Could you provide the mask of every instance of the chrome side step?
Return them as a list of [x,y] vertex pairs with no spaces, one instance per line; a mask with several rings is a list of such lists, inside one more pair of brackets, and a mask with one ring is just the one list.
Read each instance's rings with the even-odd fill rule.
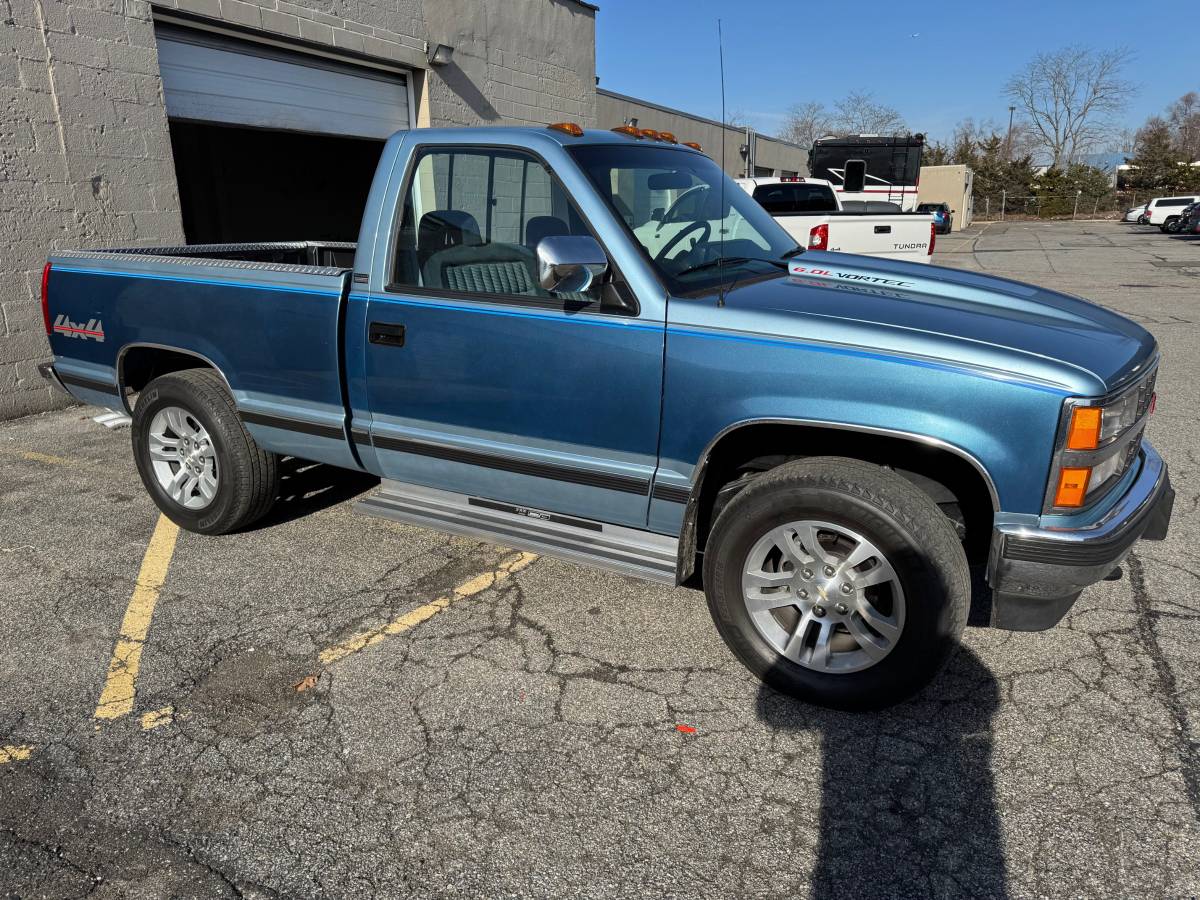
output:
[[660,583],[674,585],[676,581],[677,538],[546,511],[388,480],[384,480],[379,491],[355,504],[356,511],[442,531],[483,539],[518,549],[532,551]]

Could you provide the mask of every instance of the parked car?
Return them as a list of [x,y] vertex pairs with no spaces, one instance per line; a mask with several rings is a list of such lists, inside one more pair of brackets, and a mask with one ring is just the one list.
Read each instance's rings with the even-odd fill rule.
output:
[[916,208],[916,212],[932,214],[936,234],[949,234],[952,230],[952,211],[947,203],[941,202],[939,203],[920,203]]
[[[1086,587],[1110,575],[1137,540],[1165,537],[1174,499],[1165,462],[1144,438],[1160,357],[1154,337],[1130,319],[1076,297],[990,275],[890,259],[807,250],[701,151],[665,141],[563,125],[542,128],[465,128],[402,131],[385,143],[356,244],[247,244],[53,252],[43,272],[42,307],[53,359],[42,374],[79,401],[130,411],[133,458],[146,489],[164,515],[190,531],[213,536],[243,529],[270,509],[280,486],[279,459],[289,456],[376,474],[384,483],[358,507],[375,515],[531,550],[657,582],[703,587],[717,629],[739,659],[763,681],[808,701],[844,708],[878,707],[908,696],[934,676],[959,642],[971,603],[971,564],[986,566],[994,627],[1036,631],[1056,624]],[[697,186],[703,199],[666,245],[649,244],[643,224]],[[664,658],[688,654],[686,644],[663,648]]]
[[1164,226],[1169,219],[1177,217],[1183,207],[1200,200],[1200,195],[1188,195],[1169,197],[1155,198],[1148,202],[1145,217],[1145,224]]
[[1200,202],[1187,207],[1185,212],[1181,213],[1180,219],[1176,228],[1176,233],[1183,234],[1194,234],[1197,226],[1200,225]]
[[1200,204],[1195,203],[1191,203],[1181,209],[1178,215],[1170,216],[1165,220],[1161,228],[1165,233],[1178,233],[1184,230],[1187,223],[1190,223],[1192,214],[1196,211]]
[[786,178],[765,177],[737,179],[737,184],[754,198],[800,245],[811,249],[862,254],[928,263],[934,250],[936,229],[929,212],[903,213],[898,205],[881,201],[842,202],[830,181],[794,176]]
[[1142,225],[1141,219],[1146,210],[1146,204],[1128,209],[1123,218],[1123,222],[1135,222]]

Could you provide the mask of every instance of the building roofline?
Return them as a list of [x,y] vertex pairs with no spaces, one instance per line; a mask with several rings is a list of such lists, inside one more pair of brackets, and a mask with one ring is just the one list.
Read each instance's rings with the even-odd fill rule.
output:
[[[597,87],[595,92],[619,100],[635,103],[665,112],[673,115],[677,115],[714,126],[734,130],[742,130],[742,127],[720,122],[710,118],[640,98]],[[808,152],[809,148],[781,138],[755,131],[757,138],[768,140]]]

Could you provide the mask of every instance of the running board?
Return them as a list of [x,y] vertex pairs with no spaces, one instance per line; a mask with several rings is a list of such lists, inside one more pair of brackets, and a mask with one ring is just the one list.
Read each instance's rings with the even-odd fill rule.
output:
[[527,550],[659,583],[672,585],[676,584],[677,538],[546,511],[388,480],[384,480],[379,491],[355,504],[355,509],[365,514],[391,519],[440,531],[478,538],[522,550]]

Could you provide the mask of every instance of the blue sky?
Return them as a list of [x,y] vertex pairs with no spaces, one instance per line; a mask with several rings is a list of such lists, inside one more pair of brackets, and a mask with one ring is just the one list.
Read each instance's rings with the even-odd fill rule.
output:
[[1126,45],[1133,53],[1125,76],[1140,87],[1123,118],[1132,129],[1190,89],[1200,91],[1200,54],[1186,51],[1186,35],[1200,35],[1200,1],[1180,0],[1157,4],[1142,2],[907,2],[802,3],[796,0],[597,0],[597,65],[600,87],[720,119],[716,20],[720,16],[724,33],[727,111],[739,111],[763,133],[775,133],[791,103],[820,100],[828,105],[851,90],[866,90],[901,112],[912,129],[944,140],[961,119],[992,120],[1006,127],[1008,102],[1002,95],[1003,84],[1034,54],[1075,43],[1102,49]]

